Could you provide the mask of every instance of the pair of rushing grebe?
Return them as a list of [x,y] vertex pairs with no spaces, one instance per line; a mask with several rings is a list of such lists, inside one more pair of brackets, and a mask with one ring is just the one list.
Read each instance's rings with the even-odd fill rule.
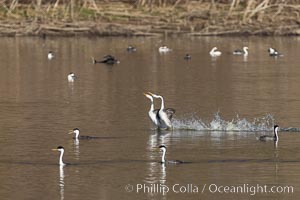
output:
[[[171,108],[165,108],[164,101],[163,97],[159,95],[151,93],[152,92],[148,92],[143,94],[151,101],[150,109],[148,112],[148,114],[151,120],[156,127],[160,129],[172,129],[172,125],[171,120],[175,111],[175,109]],[[152,98],[157,98],[161,99],[161,105],[160,109],[154,109],[154,99]]]

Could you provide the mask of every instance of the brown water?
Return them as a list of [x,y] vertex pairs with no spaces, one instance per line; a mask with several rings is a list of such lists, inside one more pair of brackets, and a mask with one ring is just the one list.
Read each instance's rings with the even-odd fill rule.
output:
[[[300,38],[234,38],[205,37],[201,38],[169,38],[165,39],[151,38],[103,38],[99,39],[75,38],[47,38],[46,40],[34,38],[0,38],[0,110],[0,199],[184,199],[300,199],[300,181],[300,147],[297,132],[280,132],[280,139],[277,147],[271,142],[266,143],[257,141],[256,137],[262,134],[271,134],[273,123],[278,123],[282,127],[299,127],[300,109],[300,59],[298,51],[300,47]],[[167,106],[177,109],[174,122],[175,131],[154,131],[147,114],[151,102],[142,95],[146,91],[152,91],[164,96]],[[159,164],[161,154],[156,147],[162,143],[168,147],[167,158],[184,160],[191,163],[176,166]],[[106,54],[114,54],[122,63],[111,66],[91,64],[91,56],[99,58]],[[67,132],[76,127],[80,128],[82,135],[98,136],[103,138],[76,143]],[[60,145],[65,147],[65,161],[74,165],[58,167],[58,153],[50,150]],[[219,192],[215,192],[216,186],[244,186],[247,190],[242,194],[232,192],[224,193],[226,189],[219,187]],[[241,56],[232,56],[231,51],[244,45],[249,46],[250,55],[245,59]],[[267,48],[271,46],[276,48],[285,55],[276,59],[268,56]],[[208,53],[213,46],[217,46],[223,53],[221,57],[213,60]],[[284,186],[293,186],[293,192],[270,193],[271,186],[276,186],[280,192]],[[163,44],[167,45],[174,50],[164,55],[159,54],[157,48]],[[71,70],[79,77],[73,84],[68,83],[67,76]],[[138,51],[130,54],[125,50],[128,44],[136,45]],[[49,50],[55,51],[55,58],[51,60],[46,59]],[[267,186],[267,192],[252,190],[258,186]],[[182,57],[187,53],[192,54],[192,60],[186,62]]]

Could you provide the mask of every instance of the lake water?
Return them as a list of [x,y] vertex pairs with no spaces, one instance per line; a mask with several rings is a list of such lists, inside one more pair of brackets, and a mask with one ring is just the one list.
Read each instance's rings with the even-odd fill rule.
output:
[[[128,38],[109,37],[105,38],[0,38],[0,110],[0,199],[184,199],[300,199],[300,149],[298,132],[286,132],[281,130],[291,127],[300,128],[300,73],[299,62],[300,38],[294,37],[232,37]],[[173,121],[174,131],[155,131],[147,115],[151,103],[142,93],[148,91],[160,94],[164,97],[166,106],[177,109]],[[157,148],[161,143],[168,147],[167,158],[184,160],[190,163],[179,165],[163,165],[159,163],[161,155]],[[270,142],[261,142],[256,139],[261,134],[272,134],[272,126],[277,123],[281,128],[277,146]],[[91,56],[98,59],[107,54],[112,54],[122,62],[116,65],[92,64]],[[68,131],[76,127],[80,129],[82,135],[97,136],[101,139],[74,141]],[[74,165],[58,167],[59,153],[50,150],[60,145],[65,147],[64,161]],[[249,46],[249,57],[231,55],[233,49]],[[267,50],[271,46],[279,50],[284,56],[276,58],[269,56]],[[211,58],[208,52],[215,46],[224,53],[218,58]],[[173,50],[165,54],[159,54],[158,47],[165,44]],[[79,78],[73,83],[67,82],[67,75],[72,71]],[[136,52],[128,53],[125,48],[130,44],[138,47]],[[47,54],[51,49],[55,54],[55,59],[47,60]],[[188,61],[182,59],[186,53],[191,54],[192,59]],[[160,101],[155,101],[156,108],[160,106]]]

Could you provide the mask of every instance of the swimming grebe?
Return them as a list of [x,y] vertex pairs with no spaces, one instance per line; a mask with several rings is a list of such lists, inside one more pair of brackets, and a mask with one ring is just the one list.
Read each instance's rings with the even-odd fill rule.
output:
[[71,73],[67,76],[68,81],[70,82],[74,82],[76,78],[77,78],[73,72],[69,72]]
[[277,142],[279,140],[278,133],[279,127],[280,126],[276,125],[274,127],[274,135],[272,136],[267,135],[263,135],[259,137],[259,140],[264,141],[273,141]]
[[220,56],[222,53],[220,51],[216,51],[217,49],[217,47],[213,47],[211,51],[210,50],[210,55],[213,57]]
[[51,149],[54,151],[59,151],[60,153],[59,161],[59,165],[62,166],[69,165],[69,163],[64,163],[63,160],[64,151],[64,147],[60,146],[59,146],[55,149]]
[[78,139],[82,139],[80,140],[85,139],[98,139],[99,137],[90,136],[86,136],[82,135],[84,136],[79,135],[80,133],[79,129],[77,128],[75,128],[68,133],[69,134],[75,134],[75,136],[73,138],[77,140]]
[[238,49],[233,52],[234,55],[242,55],[247,56],[248,54],[248,47],[243,47],[243,50]]
[[162,150],[163,154],[161,159],[161,163],[163,164],[167,163],[168,164],[181,164],[185,162],[178,160],[167,160],[165,159],[166,155],[166,153],[167,149],[165,145],[160,145],[159,148],[161,152]]
[[51,51],[49,51],[47,56],[49,60],[53,59],[54,57],[54,53]]

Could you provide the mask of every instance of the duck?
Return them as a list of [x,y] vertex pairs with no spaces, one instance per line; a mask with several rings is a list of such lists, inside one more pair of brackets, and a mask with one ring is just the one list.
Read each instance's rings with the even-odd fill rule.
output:
[[162,46],[160,47],[159,48],[159,52],[162,53],[168,52],[172,50],[166,46]]
[[129,45],[126,50],[128,51],[126,52],[134,52],[138,50],[133,46]]
[[191,55],[190,54],[186,54],[184,57],[185,60],[191,60]]
[[269,54],[269,56],[275,57],[282,56],[284,56],[275,49],[270,47],[268,50]]
[[102,60],[99,61],[97,60],[93,57],[92,58],[93,64],[102,63],[108,64],[111,65],[120,63],[121,62],[114,57],[115,56],[109,55],[105,55]]

